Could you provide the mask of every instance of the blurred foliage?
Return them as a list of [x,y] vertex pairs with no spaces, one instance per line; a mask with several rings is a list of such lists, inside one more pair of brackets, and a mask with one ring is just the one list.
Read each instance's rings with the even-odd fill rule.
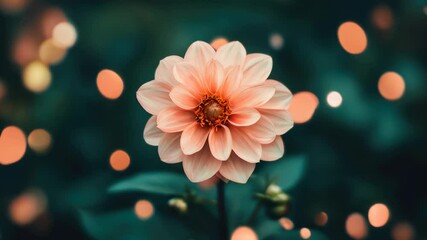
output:
[[[143,238],[148,233],[166,234],[164,240],[180,236],[202,236],[215,231],[216,215],[195,204],[191,214],[183,216],[170,213],[167,206],[168,197],[151,193],[140,183],[137,191],[109,194],[108,190],[111,186],[132,176],[134,181],[155,171],[182,174],[182,166],[164,164],[158,159],[157,148],[145,144],[142,133],[149,114],[142,110],[135,98],[135,92],[141,84],[152,79],[159,60],[169,55],[183,55],[187,47],[196,40],[210,41],[219,36],[242,42],[249,53],[260,52],[271,55],[275,61],[271,77],[284,83],[293,92],[308,90],[317,95],[320,103],[312,119],[305,124],[297,125],[284,136],[286,151],[284,160],[274,163],[262,163],[257,166],[257,174],[274,179],[273,172],[278,174],[277,182],[292,196],[292,209],[289,216],[295,223],[295,231],[285,232],[276,221],[268,220],[261,214],[254,227],[261,239],[297,238],[299,227],[309,227],[312,231],[312,239],[348,239],[344,226],[347,216],[355,211],[367,216],[369,206],[381,201],[390,208],[391,218],[386,226],[376,229],[370,227],[368,239],[389,239],[394,224],[400,221],[409,221],[416,230],[416,239],[426,239],[427,206],[426,175],[427,166],[425,146],[427,141],[426,95],[427,63],[427,17],[423,10],[427,4],[426,0],[366,0],[358,1],[272,0],[266,1],[244,0],[228,1],[156,0],[138,1],[96,0],[50,1],[32,0],[23,11],[16,13],[7,12],[0,8],[0,78],[7,90],[6,95],[0,102],[0,130],[10,125],[19,126],[27,134],[38,127],[48,130],[54,139],[49,153],[38,154],[29,149],[20,161],[12,165],[0,166],[0,239],[126,239]],[[77,44],[69,50],[64,61],[51,67],[53,78],[50,88],[41,94],[31,93],[22,86],[21,66],[14,63],[11,52],[15,41],[23,29],[35,29],[41,12],[51,6],[61,8],[78,30]],[[9,206],[15,197],[32,188],[40,189],[47,196],[48,211],[29,225],[19,227],[9,219]],[[248,185],[227,184],[227,192],[230,230],[242,224],[256,204],[253,194],[263,184],[254,177]],[[368,48],[361,55],[351,55],[343,50],[337,40],[336,32],[339,25],[349,19],[361,25],[368,36]],[[122,96],[114,102],[103,98],[96,88],[96,76],[104,67],[116,71],[124,79],[125,88]],[[406,89],[403,97],[394,103],[384,100],[377,91],[378,78],[386,71],[396,71],[405,78]],[[372,11],[380,5],[388,5],[393,15],[393,25],[388,31],[380,31],[372,22]],[[131,157],[131,166],[125,172],[114,172],[109,165],[109,156],[115,149],[125,149]],[[140,221],[130,209],[140,198],[149,199],[156,206],[153,218],[147,221]],[[337,90],[343,95],[343,104],[335,109],[328,106],[325,99],[328,91]],[[274,51],[268,42],[272,33],[280,33],[284,39],[284,47]],[[314,225],[314,215],[320,211],[328,212],[329,220],[325,227]],[[150,183],[167,187],[182,188],[179,181],[165,186],[163,180],[152,178]],[[306,160],[288,157],[297,154],[305,155]],[[214,191],[201,192],[203,196],[214,197]]]

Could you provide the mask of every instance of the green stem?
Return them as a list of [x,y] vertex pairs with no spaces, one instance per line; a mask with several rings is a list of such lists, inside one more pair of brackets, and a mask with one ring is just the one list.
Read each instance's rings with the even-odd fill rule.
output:
[[221,179],[217,185],[217,203],[219,218],[219,240],[228,240],[228,227],[226,210],[225,205],[225,184]]

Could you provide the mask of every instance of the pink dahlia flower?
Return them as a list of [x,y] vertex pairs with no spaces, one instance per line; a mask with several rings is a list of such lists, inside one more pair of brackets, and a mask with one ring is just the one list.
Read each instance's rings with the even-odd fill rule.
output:
[[137,99],[144,109],[152,115],[145,126],[144,137],[147,143],[158,147],[159,156],[164,163],[183,163],[184,172],[192,182],[200,182],[216,176],[240,183],[245,183],[253,172],[256,164],[261,160],[273,161],[282,157],[284,153],[284,144],[281,135],[288,131],[294,125],[287,109],[292,96],[288,88],[276,80],[266,80],[272,69],[272,57],[262,54],[246,54],[246,50],[240,42],[231,42],[221,47],[217,51],[205,42],[197,41],[189,47],[184,57],[170,56],[161,61],[155,73],[155,79],[142,85],[137,92]]

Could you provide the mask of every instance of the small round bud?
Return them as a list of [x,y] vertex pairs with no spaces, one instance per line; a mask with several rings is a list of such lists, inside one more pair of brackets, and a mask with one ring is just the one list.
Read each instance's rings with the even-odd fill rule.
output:
[[288,204],[279,204],[273,205],[273,204],[266,208],[266,213],[270,218],[275,219],[280,219],[280,218],[285,216],[290,210],[290,205]]
[[168,201],[168,205],[177,211],[182,214],[187,212],[188,208],[188,206],[184,199],[180,198],[173,198]]
[[266,195],[273,196],[281,193],[282,191],[281,187],[275,184],[271,184],[267,187],[266,191]]
[[272,197],[271,200],[276,203],[288,203],[290,200],[289,194],[288,196],[287,194],[282,192],[283,193],[280,193]]

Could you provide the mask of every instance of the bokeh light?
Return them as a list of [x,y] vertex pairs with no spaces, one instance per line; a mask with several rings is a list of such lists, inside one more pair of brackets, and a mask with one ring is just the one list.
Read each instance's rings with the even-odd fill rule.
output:
[[423,9],[424,14],[427,15],[427,7],[426,5]]
[[388,30],[392,27],[394,23],[394,19],[393,14],[389,6],[383,5],[381,5],[377,7],[372,11],[371,19],[374,26],[381,30]]
[[12,57],[15,62],[16,63],[23,66],[36,59],[37,59],[38,55],[38,44],[35,38],[31,34],[27,33],[23,33],[15,40],[12,51]]
[[342,97],[340,93],[336,91],[332,91],[328,93],[327,97],[326,101],[327,100],[328,105],[334,108],[335,108],[339,107],[342,103]]
[[385,225],[389,219],[390,215],[388,207],[384,204],[380,203],[377,203],[370,207],[368,214],[368,218],[370,223],[373,227],[381,227]]
[[77,39],[77,32],[75,28],[71,23],[67,22],[62,22],[58,24],[53,28],[52,36],[53,42],[59,47],[65,48],[69,48],[73,46],[75,43]]
[[219,38],[215,38],[213,41],[212,39],[211,46],[216,50],[222,46],[228,43],[229,42],[226,38],[220,37]]
[[54,64],[58,63],[63,60],[66,54],[66,49],[59,47],[55,45],[52,39],[47,39],[40,45],[39,52],[39,58],[45,63],[50,64]]
[[306,228],[301,228],[300,231],[300,235],[302,239],[309,239],[311,237],[311,233],[310,229]]
[[380,78],[378,82],[378,89],[381,95],[382,96],[386,99],[392,101],[397,100],[403,96],[405,89],[405,82],[402,76],[395,72],[385,72]]
[[258,240],[258,237],[254,230],[249,227],[245,226],[240,226],[233,231],[231,238],[231,240]]
[[279,222],[282,227],[286,230],[292,230],[294,228],[294,224],[292,220],[288,218],[283,217],[279,219]]
[[27,5],[29,1],[30,0],[0,0],[0,8],[5,11],[7,12],[14,13],[22,11]]
[[59,23],[63,22],[67,22],[67,19],[64,13],[61,9],[53,7],[52,7],[45,10],[42,15],[41,24],[42,32],[44,36],[46,39],[51,38],[53,34],[53,30]]
[[31,223],[46,210],[47,205],[47,201],[45,195],[39,190],[31,190],[13,199],[9,206],[9,215],[11,219],[15,224],[20,225],[26,225]]
[[340,43],[344,50],[351,54],[359,54],[361,53],[366,49],[367,45],[367,39],[366,35],[364,31],[357,23],[348,21],[344,23],[339,26],[338,31],[338,39]]
[[6,86],[3,81],[0,80],[0,101],[5,98],[6,94],[7,94],[7,90]]
[[29,134],[28,139],[28,144],[30,148],[34,151],[38,153],[43,153],[47,151],[50,148],[52,140],[50,133],[43,129],[35,129]]
[[295,93],[290,104],[290,106],[288,110],[290,113],[294,122],[297,123],[304,123],[310,120],[312,117],[319,103],[319,101],[317,97],[313,93],[306,91]]
[[113,169],[117,171],[123,171],[127,169],[129,167],[130,163],[130,157],[127,152],[126,152],[122,150],[117,150],[113,152],[110,157],[110,164]]
[[150,201],[146,200],[140,200],[136,202],[134,209],[135,213],[138,218],[142,220],[146,220],[150,218],[154,213],[154,207]]
[[315,224],[319,226],[325,226],[327,224],[328,220],[328,214],[325,212],[318,212],[320,213],[316,214],[315,219]]
[[52,77],[49,68],[43,63],[39,61],[33,61],[24,68],[23,72],[23,76],[24,86],[29,90],[36,93],[40,93],[44,91],[50,86]]
[[393,228],[391,234],[392,239],[395,240],[411,240],[415,238],[415,232],[414,228],[410,223],[404,222],[398,222]]
[[272,33],[269,39],[270,45],[274,50],[279,50],[283,47],[284,43],[284,40],[282,36],[278,33]]
[[354,213],[350,215],[349,215],[346,221],[345,226],[347,234],[354,239],[362,239],[366,237],[368,233],[368,230],[366,221],[364,217],[359,213]]
[[13,126],[9,126],[4,129],[1,133],[0,138],[0,164],[6,165],[14,163],[20,160],[24,156],[26,149],[26,137],[24,133],[20,128]]
[[104,69],[98,73],[96,82],[99,91],[105,98],[113,100],[119,98],[123,92],[124,86],[123,80],[121,78],[117,73],[113,71],[108,69]]

